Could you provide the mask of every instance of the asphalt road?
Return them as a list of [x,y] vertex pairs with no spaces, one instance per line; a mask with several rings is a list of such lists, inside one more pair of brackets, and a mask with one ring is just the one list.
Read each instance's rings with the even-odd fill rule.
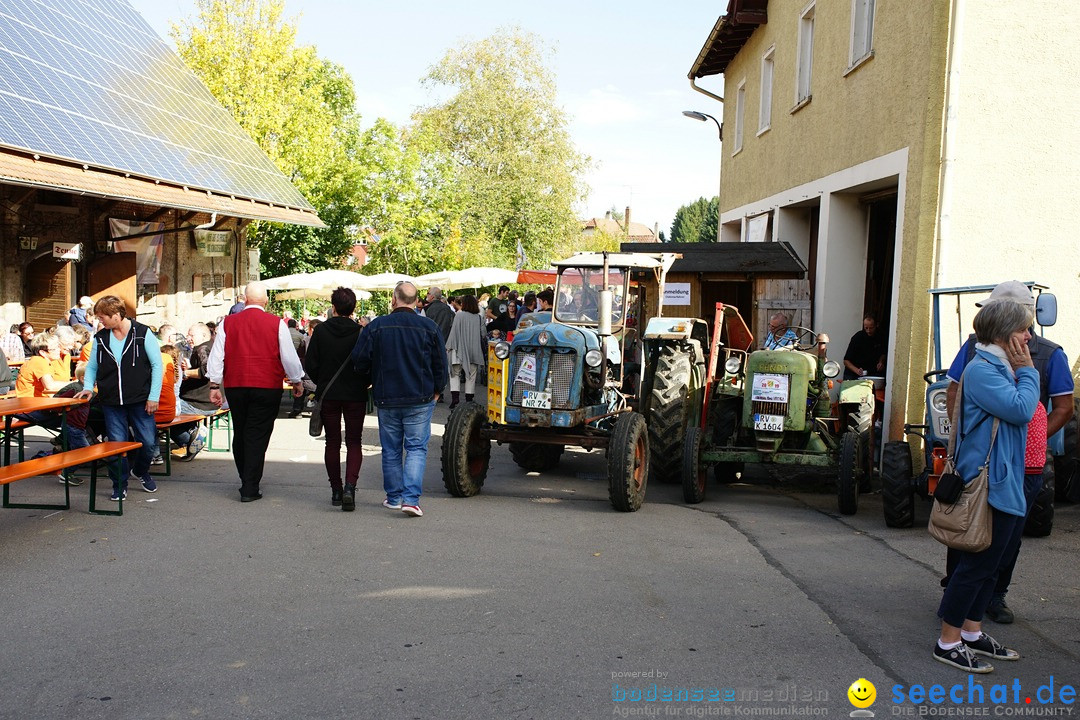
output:
[[[419,520],[383,508],[375,419],[368,418],[357,511],[332,509],[321,461],[323,441],[307,437],[307,420],[278,420],[259,503],[240,504],[231,454],[204,453],[191,464],[178,464],[154,496],[132,489],[122,519],[86,514],[87,487],[74,488],[71,512],[6,509],[1,516],[3,651],[0,655],[0,718],[548,718],[764,716],[845,716],[853,710],[846,688],[860,677],[877,686],[876,717],[918,713],[910,703],[895,705],[894,695],[939,683],[968,699],[968,677],[931,659],[944,551],[922,529],[929,508],[920,505],[916,530],[885,529],[878,495],[864,495],[857,516],[838,516],[831,487],[810,476],[777,482],[769,473],[751,472],[746,485],[713,486],[702,505],[685,506],[678,486],[650,486],[644,507],[634,514],[616,513],[608,505],[603,454],[568,450],[557,472],[531,477],[514,465],[506,448],[497,448],[485,491],[475,498],[453,499],[443,491],[438,460],[445,404],[437,409]],[[1073,709],[1040,705],[1039,686],[1080,686],[1080,582],[1076,573],[1080,507],[1060,507],[1052,537],[1025,541],[1010,600],[1019,622],[986,629],[1025,656],[975,680],[990,715]],[[13,485],[13,499],[51,501],[63,492],[57,482],[39,478]],[[1007,705],[990,703],[994,686],[1007,685]],[[967,710],[947,701],[932,710]]]

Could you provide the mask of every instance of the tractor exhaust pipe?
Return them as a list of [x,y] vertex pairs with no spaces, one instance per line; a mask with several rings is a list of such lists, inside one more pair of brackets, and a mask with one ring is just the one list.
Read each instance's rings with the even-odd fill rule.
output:
[[598,303],[598,325],[597,332],[602,337],[610,336],[612,334],[611,329],[611,320],[613,300],[613,292],[609,289],[608,280],[609,276],[608,253],[605,251],[603,255],[602,284],[602,289],[599,294]]

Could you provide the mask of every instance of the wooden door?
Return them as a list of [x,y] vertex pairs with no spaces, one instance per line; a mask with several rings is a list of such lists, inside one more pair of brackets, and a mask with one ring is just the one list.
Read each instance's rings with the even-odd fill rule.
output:
[[91,296],[95,302],[104,295],[114,295],[123,300],[126,306],[127,317],[134,319],[136,315],[137,288],[136,279],[136,254],[132,252],[124,252],[105,255],[89,264],[87,270],[87,294]]
[[54,259],[50,253],[30,262],[25,271],[25,295],[26,321],[32,323],[35,329],[40,332],[54,325],[61,319],[65,319],[72,304],[72,263],[67,261],[62,262]]

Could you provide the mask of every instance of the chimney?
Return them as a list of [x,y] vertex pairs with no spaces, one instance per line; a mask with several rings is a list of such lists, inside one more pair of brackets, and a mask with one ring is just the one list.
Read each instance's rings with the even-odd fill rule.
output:
[[628,205],[625,210],[624,220],[625,226],[625,231],[628,236],[630,233],[631,209]]
[[605,220],[610,220],[611,218],[611,211],[609,210],[605,212]]
[[653,234],[653,239],[655,242],[659,242],[659,226],[658,221],[654,223]]

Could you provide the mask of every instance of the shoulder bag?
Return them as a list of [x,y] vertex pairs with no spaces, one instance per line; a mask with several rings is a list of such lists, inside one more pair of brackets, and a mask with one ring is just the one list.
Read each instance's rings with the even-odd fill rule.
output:
[[346,357],[344,362],[333,376],[312,407],[309,423],[309,435],[312,437],[319,437],[323,431],[323,422],[321,416],[321,406],[326,393],[330,388],[351,360],[351,355]]
[[[988,474],[991,454],[1000,423],[999,418],[994,418],[989,447],[985,461],[976,477],[966,484],[953,502],[946,502],[941,497],[949,495],[940,484],[934,494],[934,501],[928,526],[929,533],[938,541],[953,549],[970,552],[981,552],[990,546],[992,539],[992,513],[988,501]],[[955,439],[960,429],[956,421],[962,400],[963,382],[961,378],[953,414],[947,461],[941,478],[947,485],[959,478],[955,472],[954,461]]]

